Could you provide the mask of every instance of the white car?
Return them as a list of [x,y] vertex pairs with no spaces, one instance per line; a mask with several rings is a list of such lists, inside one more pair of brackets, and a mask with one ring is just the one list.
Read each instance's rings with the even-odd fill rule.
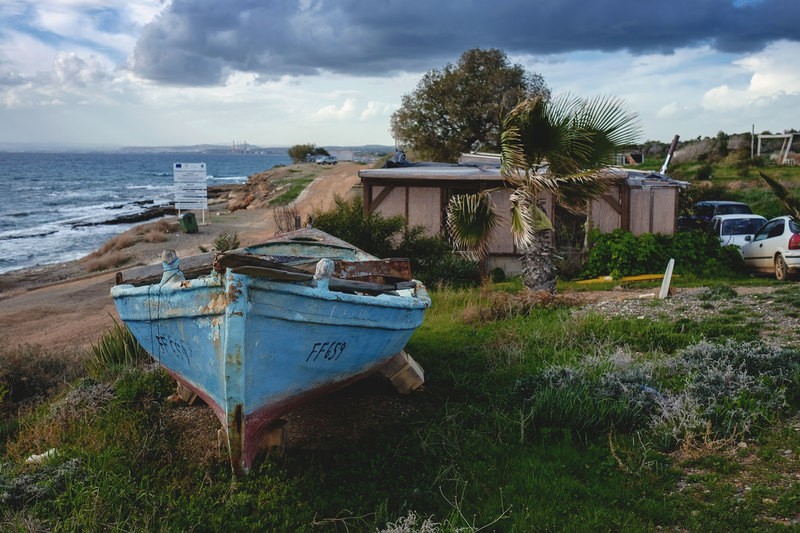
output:
[[786,280],[793,274],[800,271],[800,224],[789,216],[781,216],[771,220],[759,229],[740,250],[746,266],[749,270],[770,273],[774,272],[776,279],[781,280]]
[[761,226],[767,222],[766,218],[762,216],[753,214],[725,214],[714,216],[711,220],[712,231],[720,240],[721,246],[734,245],[740,247],[747,243],[747,236],[753,236]]

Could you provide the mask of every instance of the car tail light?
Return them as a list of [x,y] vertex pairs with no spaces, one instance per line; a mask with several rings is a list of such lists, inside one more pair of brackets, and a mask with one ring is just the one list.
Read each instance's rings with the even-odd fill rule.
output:
[[799,249],[800,249],[800,234],[796,233],[793,233],[789,240],[788,249],[792,250]]

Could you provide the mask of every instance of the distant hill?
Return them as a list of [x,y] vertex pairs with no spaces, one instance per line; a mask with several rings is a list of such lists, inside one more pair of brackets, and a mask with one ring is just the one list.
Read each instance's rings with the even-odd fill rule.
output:
[[[60,144],[54,143],[0,143],[0,152],[96,152],[119,153],[188,153],[221,154],[241,153],[248,154],[286,154],[289,146],[270,146],[266,147],[255,145],[237,145],[235,153],[231,145],[207,144],[162,146],[131,146],[91,145]],[[354,146],[324,146],[327,151],[337,151],[348,150],[357,153],[380,154],[394,153],[395,148],[392,146],[373,144]]]

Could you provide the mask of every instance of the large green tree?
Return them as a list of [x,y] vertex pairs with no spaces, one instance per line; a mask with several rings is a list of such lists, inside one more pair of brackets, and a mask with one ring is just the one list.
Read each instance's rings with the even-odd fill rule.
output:
[[[609,183],[601,172],[613,154],[636,141],[641,133],[637,115],[629,111],[621,100],[611,97],[600,97],[586,100],[566,95],[553,99],[537,97],[523,101],[504,117],[501,144],[502,173],[511,191],[511,230],[521,256],[524,285],[529,289],[555,292],[556,272],[553,261],[552,220],[538,204],[543,193],[550,193],[559,204],[575,212],[584,211],[588,201],[602,194]],[[486,256],[488,238],[499,220],[491,200],[491,190],[474,195],[455,196],[448,206],[447,223],[450,234],[457,246],[472,251],[477,260]]]
[[500,145],[500,117],[523,99],[538,96],[549,97],[549,91],[541,75],[527,72],[519,64],[511,64],[503,51],[496,49],[470,49],[463,54],[456,65],[448,64],[441,70],[432,70],[425,74],[413,93],[404,95],[401,106],[391,117],[391,131],[397,144],[412,151],[418,158],[446,162],[455,162],[459,154],[479,145],[481,150],[497,152]]

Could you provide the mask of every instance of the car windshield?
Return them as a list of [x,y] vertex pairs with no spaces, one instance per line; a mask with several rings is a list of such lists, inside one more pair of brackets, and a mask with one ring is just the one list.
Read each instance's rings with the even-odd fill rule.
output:
[[717,207],[717,214],[751,214],[751,209],[746,205],[742,205],[733,204],[729,205],[721,205]]
[[765,220],[759,219],[731,219],[723,222],[721,230],[721,235],[752,235],[762,226]]

